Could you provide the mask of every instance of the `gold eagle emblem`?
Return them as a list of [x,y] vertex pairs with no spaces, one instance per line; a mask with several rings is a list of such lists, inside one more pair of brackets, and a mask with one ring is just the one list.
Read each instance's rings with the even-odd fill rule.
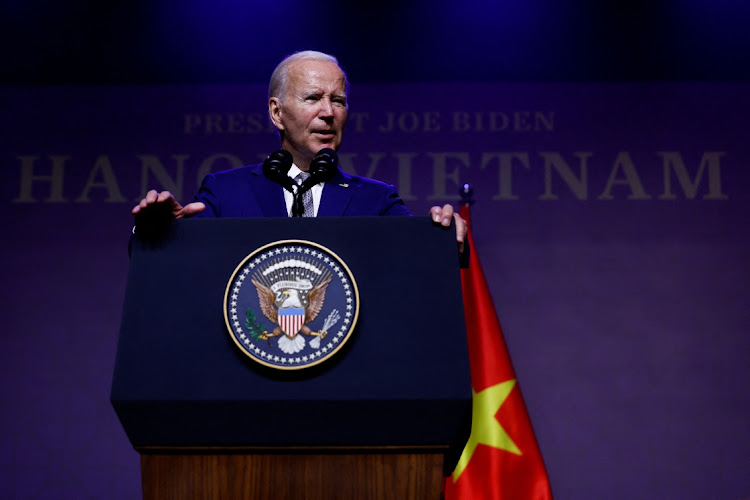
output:
[[[269,287],[255,279],[250,280],[257,290],[259,306],[264,316],[275,325],[273,332],[263,331],[259,338],[270,342],[270,338],[279,337],[278,346],[284,353],[291,354],[299,352],[305,347],[306,342],[303,336],[325,338],[328,332],[324,329],[314,333],[307,325],[318,316],[324,304],[326,291],[332,279],[328,277],[315,286],[308,289],[304,285],[280,289],[275,292]],[[296,326],[291,326],[294,322],[286,323],[281,319],[287,311],[293,313],[297,311]]]

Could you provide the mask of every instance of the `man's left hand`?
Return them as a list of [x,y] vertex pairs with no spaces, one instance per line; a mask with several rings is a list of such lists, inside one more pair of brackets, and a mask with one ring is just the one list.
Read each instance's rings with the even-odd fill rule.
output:
[[442,207],[434,206],[430,209],[429,213],[432,221],[445,227],[450,226],[452,218],[455,220],[456,232],[456,238],[458,245],[459,253],[464,253],[465,242],[467,231],[467,226],[466,222],[454,209],[452,205],[447,204]]

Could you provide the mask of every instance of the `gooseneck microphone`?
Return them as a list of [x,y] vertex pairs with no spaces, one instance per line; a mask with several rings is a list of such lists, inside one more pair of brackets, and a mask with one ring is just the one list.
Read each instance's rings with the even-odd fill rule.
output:
[[310,178],[305,182],[310,182],[311,186],[318,183],[329,181],[336,173],[338,166],[338,157],[336,152],[330,148],[324,148],[318,152],[311,162],[309,170]]
[[309,169],[310,176],[299,186],[287,175],[293,162],[292,154],[288,150],[280,149],[270,154],[263,162],[262,169],[265,176],[270,180],[281,185],[285,189],[294,195],[292,210],[292,217],[302,217],[304,212],[303,194],[317,184],[328,181],[334,176],[338,169],[338,157],[336,152],[329,148],[324,148],[318,152],[312,160]]
[[280,149],[270,154],[264,161],[262,168],[264,175],[270,180],[279,184],[291,193],[294,193],[296,185],[293,180],[288,176],[288,172],[293,162],[293,156],[288,150]]

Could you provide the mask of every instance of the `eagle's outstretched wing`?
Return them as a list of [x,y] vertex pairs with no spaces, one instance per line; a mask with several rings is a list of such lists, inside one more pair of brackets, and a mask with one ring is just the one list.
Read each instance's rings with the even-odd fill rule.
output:
[[304,323],[307,324],[316,318],[322,308],[325,298],[325,294],[328,286],[331,282],[333,278],[329,278],[316,286],[308,293],[308,302],[309,304],[306,310]]
[[259,306],[264,315],[274,324],[277,324],[278,318],[278,314],[276,309],[274,306],[275,296],[271,289],[256,280],[251,280],[257,291],[259,302]]

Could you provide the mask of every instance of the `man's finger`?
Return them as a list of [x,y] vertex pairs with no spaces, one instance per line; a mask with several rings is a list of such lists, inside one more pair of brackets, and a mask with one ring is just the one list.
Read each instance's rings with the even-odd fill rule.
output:
[[456,238],[458,245],[459,254],[463,254],[465,249],[465,243],[467,232],[467,226],[466,222],[458,213],[454,213],[454,217],[456,224]]
[[148,191],[144,199],[148,205],[156,202],[159,194],[156,190],[151,190],[149,191]]
[[432,206],[429,212],[431,218],[433,222],[439,223],[441,221],[442,217],[442,208],[437,206]]
[[147,207],[148,205],[148,193],[139,203],[139,204],[134,207],[131,212],[134,214],[136,214]]
[[163,192],[159,193],[155,201],[159,203],[165,202],[171,199],[174,199],[170,191],[161,191]]
[[186,205],[180,210],[176,216],[176,218],[183,218],[190,217],[205,210],[206,207],[204,203],[200,202],[194,202]]
[[458,214],[454,212],[454,219],[456,222],[456,234],[458,243],[464,243],[467,232],[467,228],[466,221]]
[[165,191],[160,193],[155,190],[151,190],[146,193],[144,198],[130,211],[134,215],[139,213],[150,205],[163,202],[173,197],[169,191]]
[[452,205],[447,204],[442,207],[442,217],[441,224],[446,227],[450,226],[451,222],[453,218],[454,210]]

